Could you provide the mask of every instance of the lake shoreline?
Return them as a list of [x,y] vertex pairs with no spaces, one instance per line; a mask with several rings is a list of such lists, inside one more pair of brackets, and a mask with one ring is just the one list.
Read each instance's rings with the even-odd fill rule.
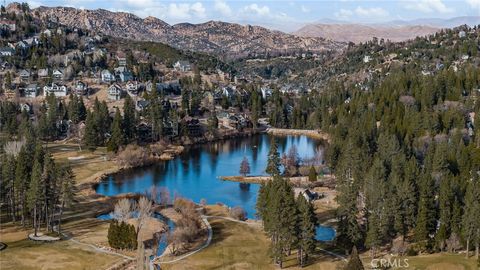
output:
[[326,141],[326,142],[330,143],[331,139],[329,134],[320,130],[297,129],[291,129],[271,128],[266,129],[266,133],[271,135],[278,136],[306,136],[313,139]]

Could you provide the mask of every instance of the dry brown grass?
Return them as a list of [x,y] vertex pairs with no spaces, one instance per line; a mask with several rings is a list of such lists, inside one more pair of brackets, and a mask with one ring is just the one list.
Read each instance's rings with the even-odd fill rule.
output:
[[106,148],[102,147],[98,148],[93,152],[86,150],[80,150],[78,144],[68,143],[57,143],[53,144],[49,144],[48,148],[53,153],[54,159],[61,163],[69,162],[76,177],[77,184],[82,184],[92,182],[101,177],[102,175],[115,172],[119,169],[116,163],[108,158]]
[[[120,257],[95,252],[92,248],[66,240],[50,243],[35,242],[27,239],[28,230],[23,230],[13,226],[6,227],[8,228],[3,227],[0,232],[0,241],[7,243],[7,248],[0,252],[0,269],[4,270],[11,269],[94,269],[104,269],[122,260]],[[73,222],[65,225],[64,228],[83,241],[87,243],[98,244],[102,239],[106,239],[106,231],[109,225],[105,222],[87,220],[82,222]]]

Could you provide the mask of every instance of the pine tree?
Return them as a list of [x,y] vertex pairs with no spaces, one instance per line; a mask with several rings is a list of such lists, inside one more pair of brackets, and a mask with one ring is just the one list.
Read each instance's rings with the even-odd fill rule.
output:
[[65,207],[70,207],[72,203],[74,198],[75,180],[75,176],[69,164],[67,164],[61,169],[59,178],[60,182],[60,192],[59,196],[60,208],[60,212],[58,215],[58,233],[61,233],[61,221]]
[[119,110],[117,107],[116,111],[112,124],[112,131],[110,139],[108,143],[108,150],[111,151],[117,152],[119,148],[123,145],[125,140],[124,135],[124,133],[122,129],[122,118]]
[[480,219],[478,216],[480,212],[480,183],[478,173],[474,171],[474,176],[470,182],[468,183],[467,190],[465,197],[465,201],[464,212],[462,221],[463,233],[466,243],[466,257],[469,258],[469,251],[471,242],[476,246],[476,256],[478,260],[478,253],[480,242]]
[[357,248],[354,246],[352,249],[352,251],[348,262],[344,269],[345,270],[363,270],[364,268],[363,264],[358,254]]
[[26,197],[30,179],[31,168],[29,168],[30,160],[25,145],[20,150],[18,154],[17,159],[15,175],[15,183],[16,199],[20,207],[21,221],[22,226],[25,226],[25,220],[27,213],[27,204]]
[[309,181],[312,182],[316,182],[317,180],[317,173],[314,166],[313,165],[310,167],[309,174]]
[[43,193],[40,186],[43,169],[41,163],[40,158],[35,158],[31,179],[27,195],[28,207],[30,211],[33,211],[33,217],[34,235],[37,236],[37,234],[39,223],[38,218],[39,220],[39,212],[38,210],[40,203],[43,199],[42,197]]
[[97,127],[94,116],[92,112],[87,112],[87,116],[85,126],[86,124],[83,139],[83,143],[90,151],[94,151],[97,147],[98,135]]
[[125,137],[125,141],[128,143],[132,141],[133,140],[135,136],[136,122],[135,109],[135,105],[133,101],[128,94],[125,99],[123,111],[124,115],[123,120],[123,125]]
[[429,240],[429,235],[434,232],[435,228],[435,220],[436,214],[434,192],[434,182],[432,178],[428,175],[422,174],[420,181],[420,190],[419,205],[415,229],[415,240],[420,241]]
[[296,201],[299,215],[298,216],[298,245],[299,263],[302,268],[304,266],[309,254],[314,251],[315,247],[315,232],[316,234],[315,225],[316,224],[315,215],[312,205],[302,196],[299,196]]
[[269,174],[273,176],[281,174],[280,173],[280,156],[278,151],[278,147],[276,141],[274,137],[272,137],[268,156],[268,161],[266,171]]

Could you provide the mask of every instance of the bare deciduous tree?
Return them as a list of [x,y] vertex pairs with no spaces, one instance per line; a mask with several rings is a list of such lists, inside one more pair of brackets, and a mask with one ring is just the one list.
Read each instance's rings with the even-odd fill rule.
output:
[[137,205],[138,221],[137,219],[138,224],[137,229],[137,235],[139,235],[142,228],[148,218],[152,216],[153,210],[153,206],[151,201],[147,198],[142,196],[139,200]]
[[20,151],[20,150],[25,144],[25,140],[21,140],[19,141],[10,141],[6,143],[4,147],[5,153],[12,155],[16,157]]
[[130,218],[131,218],[133,210],[132,204],[130,200],[126,198],[120,200],[115,204],[114,208],[113,217],[120,222],[125,222]]
[[241,175],[245,176],[250,173],[250,165],[246,156],[245,156],[242,161],[240,165],[240,171],[239,171]]

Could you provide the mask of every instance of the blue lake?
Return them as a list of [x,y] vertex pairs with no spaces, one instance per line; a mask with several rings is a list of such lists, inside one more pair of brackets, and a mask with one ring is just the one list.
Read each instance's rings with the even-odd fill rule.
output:
[[[130,170],[110,176],[96,186],[96,192],[108,196],[131,192],[136,193],[145,193],[151,186],[166,187],[170,192],[172,199],[175,194],[192,200],[197,203],[204,198],[208,204],[222,203],[230,207],[239,206],[246,210],[249,218],[255,218],[255,207],[259,184],[242,184],[220,180],[219,176],[239,175],[239,166],[244,156],[249,159],[251,170],[251,175],[266,175],[265,170],[270,143],[270,137],[266,135],[258,135],[250,137],[240,138],[187,147],[183,153],[172,160],[163,162],[159,162],[152,166]],[[302,136],[290,136],[286,137],[276,137],[280,153],[286,152],[295,144],[301,158],[310,158],[323,149],[323,143]],[[332,228],[320,226],[317,229],[317,239],[327,241],[333,239],[335,232]]]

